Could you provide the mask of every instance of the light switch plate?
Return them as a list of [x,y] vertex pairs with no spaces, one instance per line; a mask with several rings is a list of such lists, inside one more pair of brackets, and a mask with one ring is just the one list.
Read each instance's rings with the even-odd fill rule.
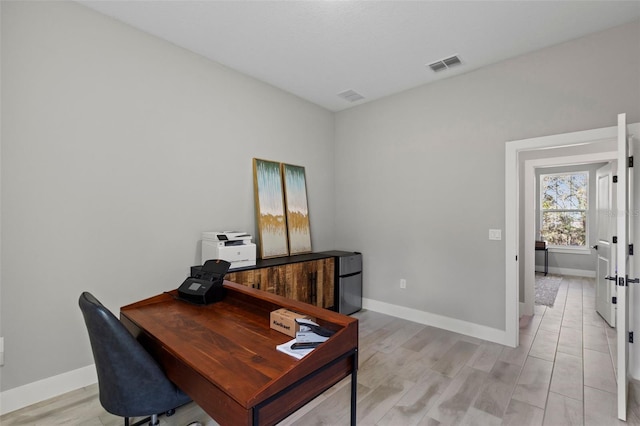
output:
[[490,229],[489,232],[489,240],[501,240],[501,229]]

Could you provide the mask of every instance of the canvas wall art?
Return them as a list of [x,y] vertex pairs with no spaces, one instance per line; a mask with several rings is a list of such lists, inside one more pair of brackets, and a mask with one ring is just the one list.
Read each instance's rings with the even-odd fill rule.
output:
[[306,188],[305,167],[286,164],[282,164],[282,174],[284,185],[284,189],[286,208],[286,213],[290,254],[297,254],[312,252],[311,242],[309,214]]
[[287,232],[283,188],[280,167],[280,163],[253,158],[254,180],[254,191],[258,229],[258,234],[261,258],[281,257],[289,255],[287,237]]

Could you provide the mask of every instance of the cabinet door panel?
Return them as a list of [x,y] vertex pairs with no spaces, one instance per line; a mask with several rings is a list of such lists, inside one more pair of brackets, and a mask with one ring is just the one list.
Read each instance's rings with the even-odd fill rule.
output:
[[291,264],[292,272],[291,276],[292,280],[292,293],[291,297],[296,300],[307,303],[314,304],[313,275],[315,271],[313,262],[301,262],[297,263]]
[[260,289],[272,293],[286,297],[291,297],[287,288],[287,283],[290,282],[290,265],[281,265],[257,270],[260,276],[259,283],[260,281]]
[[317,260],[317,276],[318,296],[319,300],[317,305],[324,308],[329,308],[334,307],[334,283],[335,277],[334,273],[335,269],[335,262],[333,258],[329,258],[325,259]]
[[293,270],[293,298],[297,300],[312,304],[320,307],[329,308],[334,307],[334,260],[331,258],[311,261],[292,264]]

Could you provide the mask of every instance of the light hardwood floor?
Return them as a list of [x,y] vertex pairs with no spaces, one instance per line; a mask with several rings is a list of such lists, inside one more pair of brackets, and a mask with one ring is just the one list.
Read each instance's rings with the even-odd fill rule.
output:
[[[615,332],[595,312],[594,279],[564,276],[554,307],[536,306],[536,315],[521,322],[521,345],[515,349],[370,311],[357,312],[360,328],[357,419],[359,425],[616,425]],[[122,424],[122,420],[105,412],[100,406],[95,385],[1,416],[0,422],[3,426],[24,425],[85,425],[108,426]],[[347,425],[349,416],[349,379],[345,379],[283,421],[281,425]],[[161,425],[185,425],[197,419],[207,426],[217,425],[194,404],[188,404],[171,417],[161,417]],[[627,425],[640,425],[640,396],[635,383],[631,388]]]

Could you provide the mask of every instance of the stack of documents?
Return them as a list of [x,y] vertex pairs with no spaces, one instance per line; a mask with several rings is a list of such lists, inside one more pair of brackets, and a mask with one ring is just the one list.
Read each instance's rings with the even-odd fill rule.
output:
[[283,344],[276,346],[276,349],[282,352],[294,357],[298,359],[302,359],[306,355],[313,351],[314,348],[304,349],[298,349],[294,350],[290,348],[292,344],[296,343],[296,339],[292,339],[292,340]]

